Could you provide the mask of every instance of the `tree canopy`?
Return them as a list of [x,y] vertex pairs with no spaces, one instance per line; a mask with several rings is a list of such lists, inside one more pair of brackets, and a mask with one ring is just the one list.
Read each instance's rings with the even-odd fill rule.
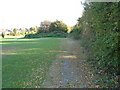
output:
[[55,20],[57,21],[52,22],[49,29],[50,31],[51,32],[55,32],[53,31],[60,32],[67,32],[68,30],[67,25],[65,24],[61,21]]
[[17,29],[15,28],[14,27],[13,31],[16,35],[17,32]]

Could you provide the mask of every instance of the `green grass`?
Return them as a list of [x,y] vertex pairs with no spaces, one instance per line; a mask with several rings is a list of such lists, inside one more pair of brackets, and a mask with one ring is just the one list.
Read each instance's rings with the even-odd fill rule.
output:
[[44,39],[3,39],[1,44],[2,44],[2,79],[3,79],[2,86],[4,88],[41,88],[42,86],[42,84],[46,76],[46,72],[47,73],[52,62],[55,59],[57,52],[58,54],[60,42],[61,39],[57,38],[46,38]]

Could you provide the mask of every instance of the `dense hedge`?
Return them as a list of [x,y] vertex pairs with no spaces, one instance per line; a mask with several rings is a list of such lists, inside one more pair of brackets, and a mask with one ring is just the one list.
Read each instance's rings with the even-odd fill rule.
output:
[[53,32],[51,33],[43,33],[35,34],[31,34],[25,35],[25,38],[39,38],[52,37],[61,37],[59,38],[65,37],[63,38],[67,37],[67,33],[61,32],[56,32],[58,33]]
[[[119,47],[120,43],[119,45],[120,32],[118,28],[118,22],[120,17],[119,16],[118,3],[116,2],[99,2],[95,2],[93,3],[85,4],[85,9],[82,17],[78,19],[78,23],[76,26],[79,26],[79,29],[77,30],[73,30],[72,33],[73,36],[76,37],[78,36],[81,40],[82,41],[81,43],[87,50],[88,60],[95,61],[96,66],[100,69],[101,69],[100,73],[106,73],[113,76],[120,75],[118,65],[119,67],[120,61],[118,57],[119,53],[118,54]],[[113,87],[116,85],[110,86],[107,87]],[[74,33],[77,33],[77,34],[74,35]],[[74,27],[74,28],[75,29],[77,27]],[[79,32],[79,35],[78,33]]]

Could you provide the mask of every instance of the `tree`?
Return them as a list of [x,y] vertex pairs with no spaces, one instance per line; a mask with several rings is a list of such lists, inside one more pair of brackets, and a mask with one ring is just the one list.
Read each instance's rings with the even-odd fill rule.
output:
[[42,22],[41,21],[40,27],[37,27],[36,25],[35,29],[38,35],[40,33],[45,33],[49,32],[49,28],[51,24],[51,22],[47,20],[46,20]]
[[81,35],[81,31],[82,31],[80,26],[78,24],[73,27],[72,28],[71,33],[70,31],[70,36],[74,38],[75,39],[80,39]]
[[21,34],[24,35],[25,34],[25,30],[23,28]]
[[13,31],[16,36],[17,31],[16,27],[15,29],[14,27]]
[[37,26],[35,26],[34,32],[38,32],[39,27]]
[[60,32],[65,32],[65,34],[68,30],[68,28],[66,24],[65,24],[61,21],[56,20],[56,21],[51,23],[49,30],[51,32],[55,32],[53,31]]
[[42,22],[41,21],[40,28],[43,32],[49,32],[49,28],[51,24],[51,22],[47,20],[46,20]]
[[5,35],[2,31],[2,37],[3,39]]
[[30,29],[31,33],[33,31],[35,31],[35,29],[36,28],[32,27]]

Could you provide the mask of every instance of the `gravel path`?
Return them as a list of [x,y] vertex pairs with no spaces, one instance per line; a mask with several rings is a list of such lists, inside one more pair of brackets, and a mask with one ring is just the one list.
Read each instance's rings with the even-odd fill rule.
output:
[[69,39],[62,39],[61,44],[61,51],[58,52],[62,52],[57,55],[56,60],[55,60],[50,68],[49,72],[47,73],[47,77],[43,84],[44,87],[47,88],[94,88],[95,86],[95,85],[92,80],[96,79],[95,78],[94,73],[93,75],[91,71],[90,70],[89,64],[88,66],[86,59],[85,61],[84,54],[82,52],[82,48],[78,42],[78,41],[73,40]]

